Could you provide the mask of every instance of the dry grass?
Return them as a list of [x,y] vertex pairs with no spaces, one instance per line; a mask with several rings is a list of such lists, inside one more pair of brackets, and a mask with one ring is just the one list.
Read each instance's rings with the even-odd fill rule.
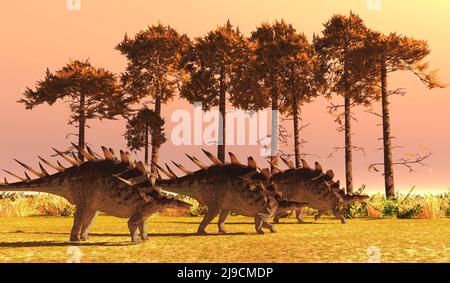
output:
[[[213,234],[206,236],[198,236],[194,234],[201,218],[197,217],[172,217],[154,216],[148,222],[150,241],[135,246],[130,243],[125,220],[107,216],[99,216],[92,228],[91,240],[77,244],[83,254],[81,262],[368,262],[367,249],[371,246],[378,246],[381,251],[381,262],[450,262],[450,218],[429,219],[350,219],[348,225],[342,225],[337,220],[326,217],[315,224],[297,224],[293,218],[283,219],[284,223],[277,225],[278,234],[255,235],[252,219],[243,217],[229,217],[227,225],[229,235],[217,235],[216,225],[209,226],[208,231]],[[71,217],[13,217],[0,219],[0,262],[67,262],[67,248],[75,244],[67,242],[72,221]],[[313,222],[311,218],[307,216],[306,221]]]

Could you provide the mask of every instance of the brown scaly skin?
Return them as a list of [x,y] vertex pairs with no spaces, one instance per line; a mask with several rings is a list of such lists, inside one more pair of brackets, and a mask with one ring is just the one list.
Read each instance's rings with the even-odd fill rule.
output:
[[[330,170],[324,174],[319,163],[316,162],[314,169],[310,168],[306,162],[302,160],[303,168],[293,168],[292,163],[284,161],[291,169],[273,174],[268,182],[273,186],[276,191],[280,193],[283,198],[290,201],[297,201],[301,200],[308,203],[310,207],[318,210],[318,214],[315,217],[316,222],[327,210],[331,210],[336,218],[340,219],[343,224],[347,222],[341,211],[343,206],[367,200],[369,196],[356,194],[352,195],[346,194],[340,188],[339,181],[333,182],[334,173]],[[296,216],[300,223],[302,223],[301,210],[296,210]],[[275,217],[275,222],[278,222],[279,217]],[[281,213],[277,213],[277,216],[281,216]]]
[[[166,208],[189,208],[190,205],[174,198],[166,196],[155,187],[151,185],[144,188],[131,186],[119,180],[115,174],[127,177],[143,178],[143,173],[133,167],[134,163],[126,159],[130,156],[124,154],[125,159],[121,161],[113,160],[101,160],[97,158],[82,163],[74,159],[70,161],[77,161],[79,164],[52,175],[48,175],[44,168],[42,174],[36,170],[38,175],[46,175],[34,180],[25,179],[21,182],[9,184],[7,182],[0,184],[0,191],[24,191],[49,193],[63,197],[76,206],[73,225],[69,241],[88,240],[88,231],[98,211],[117,217],[129,219],[128,224],[133,244],[147,239],[147,234],[145,230],[145,221],[156,211]],[[140,230],[141,238],[137,237]]]
[[278,211],[298,209],[308,204],[297,202],[290,202],[283,200],[274,192],[267,189],[263,184],[261,180],[263,176],[257,171],[251,167],[240,164],[217,164],[199,170],[195,172],[185,171],[188,175],[181,177],[177,177],[170,173],[167,175],[173,179],[166,180],[158,179],[156,185],[167,191],[179,194],[186,195],[195,199],[200,203],[207,206],[208,210],[198,228],[197,234],[206,234],[205,229],[210,222],[218,215],[220,214],[218,223],[219,233],[226,233],[224,226],[224,222],[227,216],[230,211],[237,213],[244,216],[255,217],[255,229],[258,234],[264,234],[262,228],[266,228],[273,232],[277,232],[271,223],[270,225],[269,219]]

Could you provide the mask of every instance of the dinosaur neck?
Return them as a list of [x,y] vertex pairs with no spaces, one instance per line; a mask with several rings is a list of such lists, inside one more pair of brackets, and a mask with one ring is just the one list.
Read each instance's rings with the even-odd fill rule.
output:
[[192,181],[191,176],[185,176],[180,178],[165,180],[157,180],[156,185],[169,192],[175,193],[178,194],[185,195],[198,200],[202,197],[201,196],[200,192],[196,184],[197,183]]

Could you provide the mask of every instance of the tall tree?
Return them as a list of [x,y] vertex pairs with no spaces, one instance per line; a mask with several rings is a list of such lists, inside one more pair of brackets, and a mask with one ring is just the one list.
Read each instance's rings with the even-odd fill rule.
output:
[[[164,26],[159,23],[156,25],[150,26],[138,33],[132,38],[125,35],[124,40],[115,47],[128,58],[128,63],[126,71],[122,76],[122,83],[126,92],[130,94],[134,102],[139,102],[145,98],[152,98],[154,105],[154,111],[156,115],[161,116],[161,105],[169,101],[175,95],[183,76],[183,68],[180,66],[182,55],[190,45],[190,39],[185,35],[181,35],[174,29],[169,26]],[[159,154],[159,148],[158,141],[152,136],[152,148],[151,161],[157,163]],[[156,172],[156,168],[152,164],[152,172]]]
[[239,69],[244,63],[250,55],[250,48],[248,44],[248,40],[241,34],[238,28],[234,28],[228,20],[225,25],[219,27],[215,30],[208,33],[206,36],[197,38],[186,58],[186,64],[189,75],[182,87],[181,92],[181,96],[185,98],[191,103],[198,102],[202,103],[203,110],[209,110],[213,107],[218,106],[220,115],[219,118],[219,135],[217,156],[223,163],[225,159],[226,133],[226,106],[228,98],[235,105],[239,99],[236,92],[235,92]]
[[326,84],[323,72],[323,66],[313,47],[309,43],[304,34],[293,34],[290,41],[292,52],[290,56],[286,56],[283,60],[285,67],[287,91],[280,103],[281,107],[282,113],[292,117],[294,134],[294,145],[295,167],[301,167],[301,158],[300,125],[299,121],[300,119],[301,109],[304,104],[310,103],[313,99],[321,94]]
[[149,158],[149,137],[152,137],[152,140],[155,141],[155,146],[159,147],[161,145],[166,141],[164,130],[164,120],[157,114],[152,110],[151,110],[146,107],[144,107],[138,111],[136,115],[129,119],[126,126],[125,138],[126,138],[128,144],[128,148],[132,150],[140,150],[144,148],[145,157],[144,159],[147,165],[148,164]]
[[[97,68],[91,65],[89,60],[81,61],[71,61],[65,66],[59,70],[53,73],[47,69],[45,78],[37,83],[36,89],[27,88],[24,93],[24,98],[17,102],[25,104],[26,109],[32,109],[38,105],[45,103],[52,105],[58,100],[68,101],[71,113],[69,121],[69,125],[77,124],[78,130],[78,146],[84,149],[85,143],[85,129],[87,125],[87,121],[93,119],[114,119],[115,116],[124,114],[126,112],[124,96],[122,94],[120,85],[117,80],[116,75],[102,68]],[[83,160],[83,156],[79,155],[79,159]]]
[[387,85],[387,80],[389,73],[400,71],[410,71],[420,79],[428,88],[445,87],[437,78],[437,71],[430,71],[427,63],[422,62],[431,52],[426,41],[416,39],[391,33],[388,35],[376,32],[371,32],[362,51],[363,56],[368,62],[365,72],[375,72],[379,73],[381,92],[382,115],[384,166],[385,192],[387,197],[395,197],[394,172],[392,154],[392,140],[390,116],[389,105],[389,96],[399,91],[389,91]]
[[[282,20],[272,24],[264,23],[259,26],[251,35],[250,39],[254,46],[254,57],[251,76],[257,78],[258,84],[263,90],[257,89],[258,97],[261,93],[265,95],[265,100],[271,104],[272,116],[272,123],[271,138],[272,142],[271,155],[272,171],[274,166],[278,163],[277,153],[278,135],[279,128],[278,121],[278,116],[280,111],[285,111],[282,107],[288,105],[282,103],[287,94],[296,92],[295,88],[298,87],[298,78],[299,66],[303,63],[295,61],[301,58],[304,54],[307,42],[303,35],[297,34],[292,25],[287,24]],[[298,94],[291,96],[293,103],[298,103]],[[298,110],[298,105],[288,108]],[[299,143],[298,136],[296,143]]]
[[352,142],[352,115],[351,110],[353,106],[360,104],[370,104],[371,100],[376,94],[377,91],[372,81],[373,77],[364,77],[361,71],[360,56],[358,51],[364,43],[368,30],[365,26],[362,19],[354,13],[350,13],[348,17],[341,15],[334,15],[328,22],[324,24],[324,29],[320,37],[315,36],[314,43],[316,50],[326,64],[328,85],[329,94],[335,93],[344,97],[344,114],[345,160],[346,183],[347,193],[353,193],[353,175],[352,171],[353,164],[352,151],[353,147]]

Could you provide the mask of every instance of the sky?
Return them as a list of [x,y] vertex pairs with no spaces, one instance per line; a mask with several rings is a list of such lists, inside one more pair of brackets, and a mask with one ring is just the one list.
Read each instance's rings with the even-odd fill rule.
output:
[[[123,73],[127,61],[114,47],[122,40],[125,33],[132,35],[159,21],[193,38],[203,35],[229,20],[248,36],[260,23],[283,19],[311,39],[323,29],[323,24],[334,14],[347,14],[352,11],[360,15],[368,27],[385,33],[394,32],[427,40],[432,51],[427,59],[433,69],[440,69],[439,76],[444,83],[450,83],[450,31],[450,0],[411,0],[381,1],[380,9],[369,8],[366,0],[328,0],[306,1],[291,0],[271,1],[266,0],[226,1],[193,0],[187,1],[168,0],[164,1],[140,0],[119,1],[99,0],[81,0],[80,10],[68,10],[65,0],[17,1],[2,1],[0,15],[0,168],[9,169],[18,173],[24,171],[11,159],[15,158],[34,166],[38,165],[36,155],[47,156],[52,155],[51,146],[65,150],[75,138],[69,134],[78,131],[67,124],[68,116],[67,104],[58,103],[51,107],[43,105],[29,111],[16,101],[21,98],[24,87],[31,87],[44,76],[46,68],[54,71],[66,64],[70,59],[89,59],[93,65],[106,68],[115,73]],[[427,167],[417,167],[414,173],[401,166],[395,167],[395,181],[397,189],[404,193],[414,186],[417,192],[446,192],[450,187],[450,94],[450,88],[429,90],[410,73],[396,73],[389,76],[388,85],[390,89],[405,88],[408,95],[391,98],[392,131],[395,139],[394,160],[432,151],[433,155],[426,161]],[[302,123],[310,125],[299,134],[307,141],[302,150],[310,155],[305,157],[311,164],[317,159],[325,169],[331,168],[342,182],[344,178],[343,151],[334,152],[334,147],[343,147],[344,139],[342,133],[337,132],[333,117],[326,112],[329,101],[318,99],[302,108]],[[384,180],[380,172],[369,172],[369,164],[382,161],[381,143],[379,139],[382,135],[379,118],[365,112],[366,108],[355,109],[353,145],[365,148],[365,153],[354,152],[354,179],[356,188],[366,184],[368,192],[383,192]],[[203,147],[215,152],[215,147],[187,145],[177,146],[169,138],[176,123],[170,120],[176,110],[193,111],[193,106],[178,97],[162,108],[169,140],[161,149],[161,162],[173,160],[193,168],[184,154],[186,152],[206,161],[199,148]],[[126,143],[123,137],[126,122],[121,118],[117,121],[90,121],[86,141],[99,151],[100,145],[125,150]],[[257,159],[261,168],[265,166],[259,146],[231,146],[226,149],[232,151],[243,161],[251,154]],[[374,111],[380,111],[380,104],[374,104]],[[341,98],[335,98],[332,102],[341,103]],[[290,146],[282,149],[287,152],[292,151]]]

